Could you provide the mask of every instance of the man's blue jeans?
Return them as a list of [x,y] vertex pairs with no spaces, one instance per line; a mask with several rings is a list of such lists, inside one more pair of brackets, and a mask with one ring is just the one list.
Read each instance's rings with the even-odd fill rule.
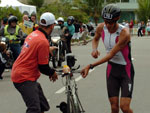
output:
[[13,53],[14,60],[16,60],[19,55],[21,51],[21,47],[20,43],[16,44],[10,44],[10,48]]

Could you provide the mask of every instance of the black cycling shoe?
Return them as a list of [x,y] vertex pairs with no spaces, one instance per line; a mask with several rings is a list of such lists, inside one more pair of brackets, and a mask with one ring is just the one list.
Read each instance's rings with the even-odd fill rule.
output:
[[0,76],[0,80],[4,79],[2,78],[4,77]]

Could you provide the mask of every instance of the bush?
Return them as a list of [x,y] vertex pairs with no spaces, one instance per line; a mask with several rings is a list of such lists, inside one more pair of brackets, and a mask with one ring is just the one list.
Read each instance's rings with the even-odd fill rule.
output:
[[0,20],[1,20],[5,17],[9,17],[9,14],[13,14],[13,15],[17,16],[18,20],[21,21],[22,19],[22,14],[17,7],[16,9],[15,9],[11,7],[0,7]]

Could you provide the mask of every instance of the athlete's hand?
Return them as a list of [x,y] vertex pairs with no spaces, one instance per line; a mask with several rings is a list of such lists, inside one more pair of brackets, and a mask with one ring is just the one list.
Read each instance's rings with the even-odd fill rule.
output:
[[84,79],[88,74],[90,67],[90,65],[87,65],[86,67],[82,69],[80,74],[81,74]]
[[91,57],[97,58],[99,58],[97,57],[101,54],[100,53],[97,49],[94,49],[91,54],[93,56]]
[[50,81],[51,81],[55,82],[58,78],[58,76],[56,72],[53,72],[55,73],[51,76],[50,77]]
[[50,47],[49,48],[50,53],[53,57],[53,50],[58,49],[58,47],[54,46],[52,46]]

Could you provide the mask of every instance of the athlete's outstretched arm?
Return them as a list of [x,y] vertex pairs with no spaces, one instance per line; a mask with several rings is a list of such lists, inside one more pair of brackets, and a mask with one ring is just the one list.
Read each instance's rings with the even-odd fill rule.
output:
[[91,54],[94,58],[98,58],[98,57],[100,54],[98,50],[97,50],[99,42],[101,35],[101,33],[103,29],[104,23],[101,23],[101,25],[100,23],[96,29],[95,35],[92,41],[92,49],[93,49]]
[[[103,63],[107,62],[108,61],[112,58],[113,58],[113,56],[127,45],[130,40],[130,36],[129,31],[127,28],[124,28],[121,32],[120,37],[119,35],[119,40],[109,53],[101,59],[92,64],[93,67],[94,65],[94,67]],[[87,75],[90,68],[90,65],[87,65],[81,72],[82,76],[85,78]]]

